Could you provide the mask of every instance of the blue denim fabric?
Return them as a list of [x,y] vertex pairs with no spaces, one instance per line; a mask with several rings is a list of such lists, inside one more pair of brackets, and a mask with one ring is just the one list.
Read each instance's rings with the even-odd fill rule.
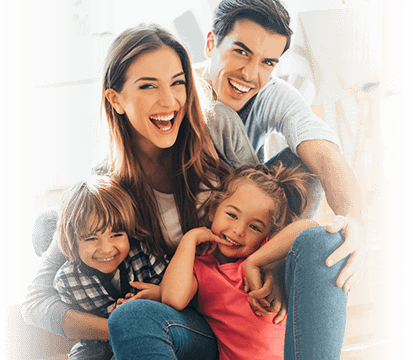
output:
[[69,360],[81,359],[94,360],[115,360],[109,341],[97,340],[82,340],[73,346],[69,355]]
[[343,243],[343,239],[339,233],[330,234],[322,227],[313,227],[302,232],[295,240],[288,254],[285,271],[285,294],[288,306],[288,310],[285,343],[285,360],[339,360],[346,326],[347,294],[335,285],[336,278],[346,263],[346,258],[339,262],[330,268],[325,265],[326,258]]
[[115,309],[109,318],[108,324],[111,344],[117,360],[143,359],[154,360],[172,359],[187,360],[209,360],[218,359],[216,339],[206,321],[193,309],[189,307],[180,312],[164,304],[147,300],[134,300],[126,303]]

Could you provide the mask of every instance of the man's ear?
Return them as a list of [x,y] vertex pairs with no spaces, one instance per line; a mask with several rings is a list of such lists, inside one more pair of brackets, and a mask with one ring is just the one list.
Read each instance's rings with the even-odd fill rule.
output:
[[115,90],[110,88],[105,91],[105,95],[106,99],[110,102],[112,106],[116,111],[117,113],[121,115],[125,113],[125,111],[123,107],[120,102],[120,96]]
[[206,43],[205,52],[206,57],[209,58],[211,57],[211,53],[216,44],[215,45],[216,37],[214,31],[209,31],[207,35]]

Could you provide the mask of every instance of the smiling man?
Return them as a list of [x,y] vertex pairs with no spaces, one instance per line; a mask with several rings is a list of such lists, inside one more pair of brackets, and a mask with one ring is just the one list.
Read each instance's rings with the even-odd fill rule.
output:
[[[196,66],[197,71],[212,85],[216,101],[215,113],[208,120],[215,145],[223,161],[233,167],[248,163],[264,162],[264,142],[273,131],[283,134],[289,146],[266,163],[272,167],[281,162],[287,166],[301,166],[317,176],[312,185],[312,209],[308,216],[315,216],[324,189],[328,203],[337,216],[326,228],[330,232],[340,231],[345,240],[342,244],[330,244],[329,232],[322,234],[320,243],[325,249],[314,247],[315,254],[308,250],[296,254],[301,258],[300,277],[310,284],[320,286],[317,299],[311,289],[306,290],[304,285],[298,289],[302,294],[298,303],[291,303],[291,293],[286,296],[290,299],[289,305],[295,309],[302,307],[304,302],[318,303],[325,308],[325,315],[315,312],[309,320],[315,328],[320,335],[320,342],[312,340],[311,345],[305,346],[309,330],[306,326],[308,313],[293,314],[303,321],[296,324],[301,340],[301,350],[311,358],[325,358],[310,352],[315,348],[325,350],[325,345],[338,355],[345,329],[340,324],[345,323],[345,302],[324,290],[333,283],[346,292],[350,291],[360,276],[365,250],[364,230],[361,216],[362,196],[359,184],[341,152],[337,136],[326,123],[314,115],[299,92],[289,84],[271,75],[281,56],[289,48],[292,34],[289,24],[290,19],[287,11],[278,0],[222,0],[214,11],[212,30],[208,33],[205,46],[206,62]],[[326,254],[321,261],[327,265],[318,269],[304,266],[303,256],[307,256],[312,263],[320,253]],[[299,206],[293,193],[289,200],[292,208]],[[317,271],[332,270],[329,275],[318,277]],[[287,324],[286,347],[299,338],[289,341],[289,330]],[[342,304],[333,309],[326,305],[326,297],[330,303]],[[336,331],[326,331],[329,320]],[[316,325],[314,318],[323,319],[326,323]],[[341,267],[333,266],[344,259],[346,263]],[[328,353],[327,358],[334,359],[338,356]],[[298,269],[287,262],[294,273]]]

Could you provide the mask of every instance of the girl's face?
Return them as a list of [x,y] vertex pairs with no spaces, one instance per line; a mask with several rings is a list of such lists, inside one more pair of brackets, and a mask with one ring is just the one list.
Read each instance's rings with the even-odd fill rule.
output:
[[116,94],[111,102],[119,114],[125,114],[136,131],[135,136],[139,146],[149,150],[154,146],[158,148],[169,148],[175,143],[181,123],[186,111],[186,79],[179,56],[173,49],[165,46],[157,50],[143,54],[134,61],[127,70],[125,83],[121,92]]
[[222,202],[218,207],[214,215],[211,216],[212,224],[211,229],[213,233],[227,241],[228,245],[218,244],[215,254],[221,263],[236,261],[239,258],[244,258],[256,251],[271,229],[272,225],[270,212],[273,210],[275,205],[273,199],[264,192],[253,183],[246,182],[238,186],[234,194]]
[[87,265],[103,273],[109,274],[112,278],[115,274],[118,267],[125,259],[129,252],[130,248],[128,235],[124,232],[112,232],[112,228],[109,226],[104,232],[100,232],[83,237],[77,241],[79,256],[82,261]]

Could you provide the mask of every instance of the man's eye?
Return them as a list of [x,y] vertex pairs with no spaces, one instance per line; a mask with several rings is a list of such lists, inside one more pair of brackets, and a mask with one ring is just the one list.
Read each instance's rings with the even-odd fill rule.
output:
[[274,67],[275,66],[274,62],[270,61],[264,61],[264,64],[269,65],[267,66]]
[[245,50],[241,49],[235,49],[236,52],[242,55],[246,55],[247,54]]

